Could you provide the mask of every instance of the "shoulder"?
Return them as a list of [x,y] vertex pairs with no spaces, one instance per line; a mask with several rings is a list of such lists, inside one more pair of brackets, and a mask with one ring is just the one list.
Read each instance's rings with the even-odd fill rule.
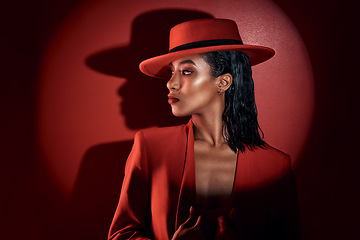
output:
[[246,155],[250,155],[254,157],[260,158],[264,160],[267,159],[280,160],[284,161],[288,161],[290,160],[290,156],[288,154],[281,150],[268,144],[267,144],[265,148],[259,148],[259,147],[253,150],[251,150],[247,149],[245,152]]
[[187,139],[187,126],[188,125],[184,124],[182,125],[166,127],[154,127],[142,130],[136,133],[134,142],[135,141],[139,141],[143,144],[147,146],[154,147],[165,147],[170,145],[171,144],[178,143],[183,141]]
[[249,176],[251,173],[251,177],[253,186],[261,186],[284,179],[284,177],[291,173],[291,165],[290,156],[284,152],[272,146],[268,145],[265,149],[259,148],[252,150],[247,150],[243,153],[239,153],[238,160],[242,167],[244,172],[245,170]]
[[183,125],[164,127],[154,127],[146,129],[139,131],[146,139],[158,139],[161,137],[171,137],[171,135],[178,134],[182,132],[186,133],[186,125],[184,123]]
[[140,146],[139,149],[143,152],[144,156],[148,159],[148,163],[150,163],[153,169],[155,165],[158,166],[163,163],[163,164],[172,163],[169,159],[173,160],[178,158],[182,159],[183,153],[186,152],[187,138],[187,125],[178,125],[180,126],[164,127],[156,127],[143,130],[139,131],[135,136],[134,145]]
[[254,155],[255,154],[262,156],[265,156],[271,159],[277,159],[285,161],[289,161],[290,160],[290,156],[288,154],[281,150],[277,148],[270,145],[266,145],[265,149],[259,148],[254,151]]
[[261,168],[276,171],[287,171],[291,169],[291,161],[290,156],[286,153],[270,145],[267,145],[266,148],[262,149],[263,148],[258,148],[252,151],[253,150],[246,150],[244,154],[244,157],[248,158],[257,168]]

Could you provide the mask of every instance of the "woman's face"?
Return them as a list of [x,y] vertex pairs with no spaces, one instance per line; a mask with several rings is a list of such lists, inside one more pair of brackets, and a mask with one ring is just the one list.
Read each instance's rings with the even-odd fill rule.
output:
[[170,64],[172,75],[170,79],[167,83],[167,87],[169,90],[168,101],[172,109],[172,113],[176,116],[187,116],[195,114],[202,115],[206,113],[210,113],[215,110],[216,107],[220,107],[217,83],[217,78],[212,76],[210,67],[206,61],[199,55],[193,55],[181,58],[174,61]]

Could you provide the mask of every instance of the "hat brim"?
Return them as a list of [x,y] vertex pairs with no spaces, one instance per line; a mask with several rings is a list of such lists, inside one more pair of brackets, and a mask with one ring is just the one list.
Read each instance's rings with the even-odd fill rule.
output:
[[175,52],[172,52],[162,55],[147,59],[141,62],[139,66],[140,71],[149,76],[159,78],[170,78],[169,64],[173,61],[180,58],[201,53],[219,51],[239,51],[245,53],[249,58],[251,66],[258,64],[267,60],[274,56],[275,52],[273,49],[267,47],[251,45],[240,45],[228,45],[212,46],[197,48],[188,49]]

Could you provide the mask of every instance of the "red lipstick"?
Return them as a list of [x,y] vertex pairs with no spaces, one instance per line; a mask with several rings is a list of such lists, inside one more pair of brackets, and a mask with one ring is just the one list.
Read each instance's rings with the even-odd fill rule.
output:
[[171,95],[168,95],[168,103],[171,104],[175,103],[179,101],[179,99]]

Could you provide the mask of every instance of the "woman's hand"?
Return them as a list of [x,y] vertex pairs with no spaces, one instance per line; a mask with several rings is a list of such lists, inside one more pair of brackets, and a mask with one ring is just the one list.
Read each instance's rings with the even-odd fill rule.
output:
[[227,216],[221,216],[223,217],[219,217],[218,222],[219,224],[217,233],[215,239],[220,240],[234,240],[232,239],[240,240],[244,239],[244,235],[240,227],[233,224],[232,224]]
[[182,224],[179,227],[174,234],[172,238],[172,240],[199,240],[204,239],[204,237],[200,227],[202,220],[202,216],[200,215],[195,214],[193,207],[191,207],[190,210],[189,218]]

